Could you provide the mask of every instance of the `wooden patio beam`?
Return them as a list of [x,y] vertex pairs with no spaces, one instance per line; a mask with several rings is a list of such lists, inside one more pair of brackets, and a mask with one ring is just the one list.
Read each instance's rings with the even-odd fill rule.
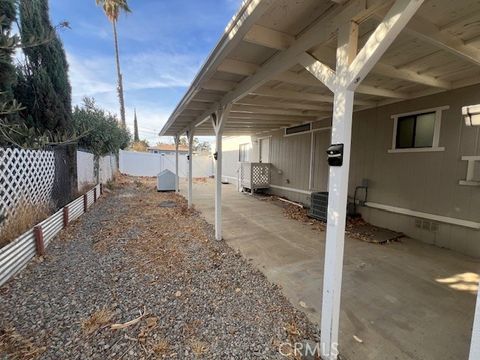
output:
[[297,59],[300,54],[317,45],[326,43],[335,37],[336,32],[339,26],[352,20],[360,22],[369,17],[383,7],[389,4],[391,1],[372,0],[370,1],[363,0],[359,1],[348,2],[342,5],[332,7],[329,11],[307,30],[297,38],[293,44],[287,49],[276,54],[253,74],[241,82],[232,90],[226,94],[219,103],[213,105],[210,111],[206,111],[194,121],[193,126],[202,121],[215,111],[220,107],[230,103],[233,103],[271,79],[273,76],[289,69],[297,63]]
[[[466,61],[475,65],[480,66],[480,50],[470,45],[465,44],[463,40],[444,31],[440,28],[426,19],[418,17],[414,17],[407,25],[404,31],[413,36],[423,40],[428,43],[446,51]],[[381,17],[384,12],[381,9],[376,16],[377,18]]]
[[[439,88],[448,89],[452,88],[450,82],[439,80],[434,77],[425,75],[421,75],[413,71],[405,69],[398,69],[389,64],[378,62],[370,72],[383,76],[406,81]],[[295,37],[255,24],[247,34],[248,42],[278,50],[283,50],[289,47],[295,41]],[[254,66],[248,68],[248,73],[245,65],[238,62],[235,67],[226,65],[226,66],[221,65],[226,72],[234,71],[238,71],[242,75],[254,74],[256,65],[250,64]],[[334,50],[324,46],[316,48],[315,53],[325,53],[329,55],[335,57]]]

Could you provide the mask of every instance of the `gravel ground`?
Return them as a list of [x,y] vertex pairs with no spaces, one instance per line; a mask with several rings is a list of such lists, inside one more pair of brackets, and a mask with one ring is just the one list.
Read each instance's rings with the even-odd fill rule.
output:
[[213,229],[194,211],[188,210],[182,197],[172,193],[156,193],[152,180],[136,180],[121,178],[117,187],[98,202],[88,213],[51,243],[44,259],[33,261],[23,272],[0,289],[0,358],[17,359],[32,358],[55,359],[127,359],[150,358],[195,359],[286,359],[279,352],[280,343],[319,339],[315,327],[283,297],[279,288],[269,283],[264,276],[225,243],[213,240]]

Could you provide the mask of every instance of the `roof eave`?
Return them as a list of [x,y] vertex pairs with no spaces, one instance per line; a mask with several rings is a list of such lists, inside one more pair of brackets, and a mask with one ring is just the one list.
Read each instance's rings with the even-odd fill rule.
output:
[[233,30],[236,33],[244,26],[245,22],[243,16],[252,3],[257,3],[257,5],[263,1],[265,4],[270,2],[263,0],[244,0],[238,12],[233,17],[227,26],[223,35],[213,50],[208,57],[195,77],[188,90],[176,107],[161,130],[158,136],[165,136],[177,117],[179,112],[184,109],[182,109],[201,89],[200,85],[205,78],[208,72],[211,70],[216,71],[212,67],[216,60],[227,51],[227,45],[233,41],[234,37],[232,34]]

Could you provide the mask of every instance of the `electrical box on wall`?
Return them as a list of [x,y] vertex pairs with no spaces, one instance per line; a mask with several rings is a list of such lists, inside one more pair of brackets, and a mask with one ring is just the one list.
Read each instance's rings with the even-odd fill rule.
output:
[[480,126],[480,104],[478,105],[464,106],[462,109],[462,114],[464,118],[466,126]]

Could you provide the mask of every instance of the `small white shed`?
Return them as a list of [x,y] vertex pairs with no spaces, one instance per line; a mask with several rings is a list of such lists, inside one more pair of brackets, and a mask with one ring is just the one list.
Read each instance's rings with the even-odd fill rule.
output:
[[157,175],[157,191],[175,191],[176,189],[176,176],[174,173],[167,169],[166,169],[162,171]]

